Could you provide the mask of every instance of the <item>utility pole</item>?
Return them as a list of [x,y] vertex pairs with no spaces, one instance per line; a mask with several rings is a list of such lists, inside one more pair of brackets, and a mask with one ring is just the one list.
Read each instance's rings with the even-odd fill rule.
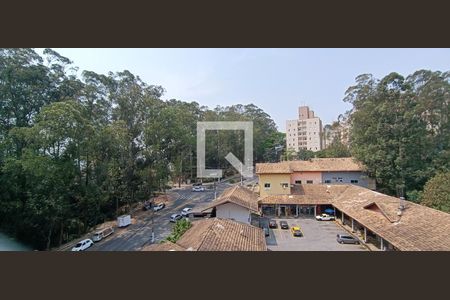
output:
[[243,174],[242,176],[243,169],[243,165],[241,162],[240,167],[240,178],[241,176],[240,184],[242,187],[243,183]]
[[151,207],[152,210],[151,215],[151,226],[152,230],[151,235],[151,243],[154,243],[155,241],[154,224],[154,216],[155,212],[154,207],[154,199],[153,199]]

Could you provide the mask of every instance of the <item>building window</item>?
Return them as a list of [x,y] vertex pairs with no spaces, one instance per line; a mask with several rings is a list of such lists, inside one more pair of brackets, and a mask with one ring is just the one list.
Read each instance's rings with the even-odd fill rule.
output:
[[265,183],[264,186],[265,189],[270,189],[271,185],[270,183]]
[[295,184],[302,184],[302,181],[300,180],[295,180]]
[[331,180],[328,179],[323,182],[327,183],[331,183]]
[[351,180],[351,183],[358,183],[358,180]]
[[287,183],[281,183],[283,189],[284,188],[288,188],[289,186],[289,184]]
[[309,184],[313,184],[313,180],[307,180],[306,183]]

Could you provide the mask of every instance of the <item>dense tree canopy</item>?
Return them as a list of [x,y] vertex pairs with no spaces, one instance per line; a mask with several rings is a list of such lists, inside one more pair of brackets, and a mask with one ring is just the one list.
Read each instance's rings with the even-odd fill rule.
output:
[[351,103],[353,107],[349,114],[349,118],[351,125],[350,144],[352,154],[366,165],[371,175],[375,177],[381,190],[396,195],[422,189],[427,180],[439,171],[449,170],[450,154],[449,146],[450,140],[450,125],[449,121],[450,109],[450,72],[435,72],[420,70],[405,78],[397,73],[392,73],[379,80],[368,74],[357,76],[356,84],[348,89],[344,101]]
[[425,186],[423,193],[421,197],[421,204],[449,213],[450,213],[450,172],[439,173],[428,181]]
[[[160,86],[149,85],[137,76],[127,71],[106,74],[84,71],[78,76],[77,69],[70,60],[49,49],[45,49],[43,58],[31,49],[0,49],[0,228],[41,249],[58,245],[85,232],[91,227],[126,211],[136,202],[149,199],[153,192],[165,190],[168,184],[196,180],[196,129],[198,121],[254,121],[254,154],[255,162],[274,159],[279,155],[274,149],[282,143],[274,122],[268,114],[253,104],[211,108],[201,106],[195,102],[186,102],[174,99],[163,100],[164,89]],[[243,132],[237,131],[208,132],[206,164],[208,168],[223,168],[226,175],[237,173],[224,158],[230,151],[243,160]]]

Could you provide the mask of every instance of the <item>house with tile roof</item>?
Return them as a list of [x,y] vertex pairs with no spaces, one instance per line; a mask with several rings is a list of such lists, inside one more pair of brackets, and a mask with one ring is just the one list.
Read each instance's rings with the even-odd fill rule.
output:
[[191,228],[186,231],[176,243],[165,242],[161,244],[153,244],[145,247],[141,250],[148,251],[267,251],[264,233],[262,229],[248,224],[227,219],[217,218],[212,218],[193,222]]
[[312,216],[322,213],[325,209],[332,210],[338,223],[358,236],[360,240],[368,245],[373,249],[386,250],[417,251],[450,251],[450,214],[430,208],[355,185],[347,184],[334,184],[326,185],[313,184],[296,186],[290,195],[271,195],[259,198],[259,205],[263,216],[299,217],[310,214]]
[[260,191],[260,195],[263,197],[270,195],[287,195],[291,194],[290,188],[294,185],[309,184],[353,184],[371,189],[375,189],[375,181],[367,176],[366,169],[362,164],[358,162],[353,158],[349,157],[345,158],[314,158],[310,160],[302,161],[288,161],[276,163],[262,163],[256,164],[256,173],[259,177]]
[[235,186],[228,188],[214,201],[208,206],[202,209],[205,211],[213,209],[212,214],[219,218],[229,219],[249,224],[251,224],[252,215],[259,215],[258,200],[258,195],[254,192],[247,188],[236,184]]

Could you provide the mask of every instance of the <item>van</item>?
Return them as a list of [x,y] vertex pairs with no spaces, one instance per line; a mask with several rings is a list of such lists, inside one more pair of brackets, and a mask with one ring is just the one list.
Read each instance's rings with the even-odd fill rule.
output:
[[92,240],[95,242],[101,241],[104,237],[105,238],[113,233],[114,231],[112,227],[108,227],[94,233]]
[[122,215],[117,218],[118,225],[119,229],[121,227],[125,227],[131,224],[131,216],[129,215]]

